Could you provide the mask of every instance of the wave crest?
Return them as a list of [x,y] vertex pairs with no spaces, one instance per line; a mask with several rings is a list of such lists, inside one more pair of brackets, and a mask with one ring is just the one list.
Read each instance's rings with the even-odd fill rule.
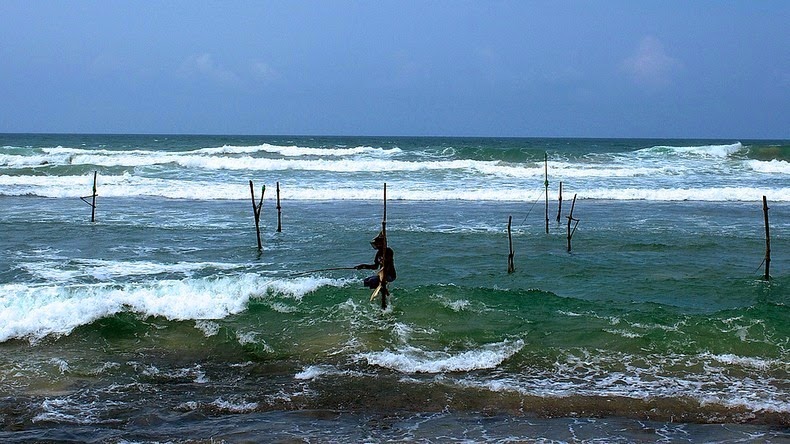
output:
[[524,341],[520,339],[514,341],[506,340],[499,343],[485,345],[478,349],[460,352],[454,354],[446,351],[428,351],[409,346],[397,351],[388,350],[359,354],[358,359],[366,360],[368,364],[392,369],[404,373],[427,373],[466,372],[474,370],[495,368],[504,361],[520,351],[524,346]]
[[131,312],[146,316],[159,316],[172,320],[201,320],[220,319],[246,310],[250,300],[273,295],[301,300],[303,296],[323,286],[342,286],[346,281],[308,277],[289,280],[283,279],[264,279],[259,274],[249,273],[241,276],[176,280],[164,280],[144,283],[73,285],[36,285],[8,284],[0,286],[0,332],[0,343],[8,340],[26,338],[34,342],[50,335],[58,336],[70,334],[75,328],[123,312]]

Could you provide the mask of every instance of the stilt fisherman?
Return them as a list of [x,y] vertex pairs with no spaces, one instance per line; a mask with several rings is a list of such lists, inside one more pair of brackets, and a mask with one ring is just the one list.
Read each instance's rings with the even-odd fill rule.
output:
[[[394,263],[394,251],[386,245],[386,239],[382,231],[370,242],[372,248],[377,250],[375,255],[373,264],[360,264],[353,268],[358,269],[370,269],[374,270],[379,269],[378,273],[372,276],[365,278],[363,282],[366,287],[374,289],[378,288],[383,278],[386,283],[393,282],[396,278],[396,271]],[[383,296],[389,295],[386,285],[382,285]]]

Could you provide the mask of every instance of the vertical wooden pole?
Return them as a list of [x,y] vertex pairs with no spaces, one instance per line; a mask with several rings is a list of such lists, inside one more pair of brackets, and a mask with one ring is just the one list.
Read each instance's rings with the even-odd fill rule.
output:
[[249,182],[251,194],[251,198],[256,229],[258,250],[262,252],[262,245],[260,233],[260,225],[259,227],[260,214],[262,207],[263,198],[265,191],[265,184],[263,187],[260,202],[257,206],[255,201],[253,181],[251,179]]
[[508,265],[508,274],[515,272],[514,261],[514,254],[512,240],[511,232],[512,214],[508,219],[507,231],[508,235],[509,246]]
[[387,276],[386,271],[388,267],[387,260],[388,243],[386,234],[387,194],[387,190],[386,183],[384,183],[384,206],[382,222],[382,226],[380,234],[383,242],[383,250],[380,263],[380,268],[377,273],[379,280],[379,284],[372,294],[369,301],[373,301],[378,295],[381,295],[381,307],[383,311],[387,308],[387,297],[390,295],[387,287]]
[[548,176],[547,153],[544,153],[544,173],[545,181],[544,179],[545,193],[545,231],[547,235],[549,232],[549,221],[548,210],[549,212],[548,203],[548,187],[549,185]]
[[277,182],[276,185],[276,190],[277,204],[276,208],[278,213],[278,217],[277,232],[282,232],[281,215],[280,195],[280,191],[279,182]]
[[382,285],[381,298],[381,307],[383,311],[387,308],[387,297],[389,294],[387,287],[386,263],[387,257],[387,251],[388,245],[386,233],[387,215],[387,186],[384,182],[384,193],[383,198],[384,202],[383,207],[382,230],[384,248],[381,265],[382,264],[380,280],[380,285]]
[[767,200],[766,196],[763,196],[763,208],[765,228],[766,245],[765,260],[765,269],[764,280],[770,280],[770,272],[771,253],[770,242],[769,221],[768,212],[769,208],[767,204]]
[[[573,218],[573,212],[575,205],[576,197],[575,193],[573,199],[572,204],[569,215],[567,217],[568,221],[567,226],[567,251],[571,253],[571,241],[572,237],[575,232],[578,225],[579,220]],[[576,223],[571,231],[571,227],[572,221],[575,221]]]
[[94,176],[92,194],[92,205],[91,222],[95,222],[95,210],[96,206],[97,188],[97,171],[94,171]]
[[385,238],[385,243],[386,241],[386,234],[387,212],[387,185],[388,184],[384,183],[383,196],[383,211],[382,228],[382,232]]
[[559,224],[561,219],[562,196],[562,194],[563,183],[561,182],[560,181],[559,185],[558,207],[557,217],[556,218],[557,224]]

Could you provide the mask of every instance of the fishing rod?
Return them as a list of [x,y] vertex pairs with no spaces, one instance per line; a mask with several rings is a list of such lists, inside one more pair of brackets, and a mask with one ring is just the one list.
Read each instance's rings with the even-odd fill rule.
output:
[[328,271],[345,270],[354,270],[358,268],[354,267],[333,267],[331,268],[326,268],[310,270],[291,274],[291,276],[296,276],[313,273],[320,272]]

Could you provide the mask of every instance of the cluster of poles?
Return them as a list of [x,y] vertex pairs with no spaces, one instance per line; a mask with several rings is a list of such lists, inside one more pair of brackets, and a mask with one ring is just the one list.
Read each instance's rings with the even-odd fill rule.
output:
[[[263,249],[260,232],[260,218],[266,186],[262,185],[260,199],[256,202],[254,183],[251,179],[249,183],[257,240],[257,248],[260,253]],[[770,232],[767,197],[762,196],[765,231],[765,254],[763,262],[764,266],[764,280],[770,280],[771,249],[770,244]],[[570,210],[567,216],[567,250],[570,254],[572,247],[571,242],[580,220],[573,215],[577,194],[574,194]],[[91,207],[91,222],[95,222],[97,190],[97,178],[98,172],[94,170],[92,194],[79,198]],[[512,215],[508,217],[507,230],[509,249],[507,261],[507,273],[515,273],[514,255],[511,226],[512,222]],[[545,232],[549,234],[548,163],[546,154],[544,158]],[[383,310],[387,305],[386,297],[388,293],[385,280],[382,275],[381,284],[373,293],[371,300],[380,294]],[[282,216],[280,200],[280,183],[276,182],[277,233],[282,231]],[[384,237],[386,251],[386,238],[387,190],[385,182],[384,187],[384,201],[382,225],[381,232]],[[559,225],[561,219],[563,182],[559,182],[558,210],[556,220]],[[383,268],[379,273],[383,274]]]
[[[249,182],[256,231],[258,252],[262,251],[262,244],[260,232],[260,218],[266,186],[262,186],[260,198],[259,202],[256,205],[254,185],[252,179]],[[279,182],[276,182],[276,208],[278,213],[277,224],[277,232],[282,232],[282,223],[280,197],[280,189]]]
[[[765,240],[766,244],[764,260],[761,266],[765,264],[763,279],[767,281],[770,280],[771,249],[770,244],[770,232],[767,197],[762,196],[765,231]],[[566,216],[567,222],[567,250],[570,254],[572,247],[571,242],[579,223],[579,219],[573,216],[577,195],[574,195],[569,214]],[[547,154],[544,154],[544,163],[545,229],[546,234],[549,234],[549,205],[548,190],[549,186],[548,173],[548,163]],[[512,215],[508,217],[507,230],[509,250],[507,261],[507,271],[509,274],[515,272],[514,253],[511,228],[512,222]],[[559,182],[558,210],[556,220],[557,224],[561,222],[563,182]]]
[[[572,239],[578,226],[580,220],[573,215],[577,198],[577,194],[574,195],[569,213],[566,217],[567,221],[567,250],[570,254],[572,247]],[[544,156],[544,178],[545,214],[545,232],[549,235],[549,205],[548,190],[549,186],[548,173],[548,164],[547,153]],[[509,274],[515,272],[514,255],[511,226],[512,224],[512,216],[508,216],[507,230],[509,246],[508,263],[507,270]],[[561,181],[559,184],[558,209],[556,220],[559,225],[561,220],[562,206],[562,196],[563,184]]]
[[[387,186],[384,182],[383,197],[383,214],[380,235],[383,240],[383,253],[381,256],[380,268],[377,273],[379,280],[379,284],[374,290],[369,301],[373,301],[376,297],[380,297],[382,311],[387,308],[389,292],[387,286],[387,277],[384,272],[387,266],[387,238],[386,234],[387,214]],[[266,186],[262,186],[260,198],[256,205],[255,190],[254,184],[251,179],[249,183],[251,195],[251,199],[257,238],[258,251],[262,252],[262,245],[260,231],[260,217]],[[278,213],[277,232],[282,232],[282,225],[279,181],[276,184],[276,208]],[[355,267],[341,267],[332,269],[313,270],[312,272],[336,269],[352,269]]]

